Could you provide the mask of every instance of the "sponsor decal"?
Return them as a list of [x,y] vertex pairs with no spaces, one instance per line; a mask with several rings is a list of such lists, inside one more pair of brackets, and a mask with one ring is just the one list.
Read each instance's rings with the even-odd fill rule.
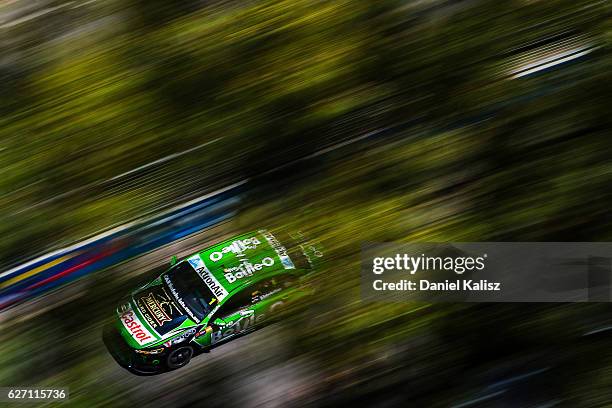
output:
[[169,297],[164,288],[163,294],[151,292],[148,295],[142,296],[138,299],[137,303],[146,320],[150,323],[153,328],[156,328],[173,319],[171,317],[176,310],[176,306],[172,302]]
[[239,266],[227,268],[223,271],[225,271],[224,275],[228,282],[228,283],[232,283],[239,279],[241,279],[245,277],[252,276],[254,272],[258,271],[266,267],[274,266],[274,259],[270,257],[266,257],[261,260],[260,263],[251,264],[249,261],[243,260]]
[[137,341],[139,345],[143,345],[154,339],[153,335],[144,327],[132,309],[125,312],[120,315],[120,319],[124,327],[129,331],[133,338]]
[[206,327],[196,333],[195,336],[196,338],[207,334],[212,332],[212,328],[210,326],[206,326]]
[[141,302],[137,301],[137,306],[138,306],[140,310],[140,314],[142,315],[149,325],[155,329],[157,324],[156,324],[155,320],[149,313],[147,309],[143,308]]
[[258,324],[264,319],[264,315],[255,316],[254,311],[252,310],[247,313],[235,322],[230,325],[223,327],[219,330],[212,333],[211,338],[211,346],[221,341],[233,336],[244,332],[252,328],[257,324]]
[[216,311],[220,308],[220,304],[218,302],[217,305],[213,308],[209,314],[210,315],[214,315]]
[[227,290],[223,287],[209,270],[199,256],[200,255],[196,255],[188,259],[188,261],[200,276],[204,282],[215,296],[219,302],[225,298],[228,294]]
[[176,299],[177,301],[187,313],[193,321],[199,323],[199,321],[193,313],[188,307],[172,283],[171,279],[166,275],[164,277],[164,281],[165,281],[172,294]]
[[199,269],[200,270],[208,271],[208,269],[199,256],[200,255],[195,255],[187,259],[188,263],[199,273],[200,273]]
[[258,292],[253,293],[252,296],[252,301],[255,302],[259,302],[281,291],[283,289],[281,288],[277,288],[267,293],[261,294]]
[[271,247],[275,250],[282,264],[285,269],[296,269],[292,261],[288,255],[286,248],[283,246],[273,234],[266,230],[260,230],[259,233],[261,233],[267,241]]
[[224,255],[231,252],[237,255],[241,254],[249,249],[254,249],[262,243],[255,237],[251,237],[240,240],[235,240],[228,245],[224,247],[219,251],[212,252],[209,256],[210,260],[214,262],[218,262],[222,259]]
[[136,352],[140,354],[151,355],[159,354],[163,352],[164,350],[164,348],[157,348],[159,349],[147,350],[135,350]]
[[[170,345],[172,345],[180,343],[190,338],[192,335],[196,333],[196,328],[192,328],[187,330],[180,335],[165,343],[163,344],[170,343]],[[167,346],[165,347],[170,347],[168,346]]]

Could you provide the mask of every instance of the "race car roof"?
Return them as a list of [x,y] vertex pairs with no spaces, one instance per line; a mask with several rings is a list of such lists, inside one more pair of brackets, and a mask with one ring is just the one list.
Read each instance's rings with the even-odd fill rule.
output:
[[274,276],[286,272],[294,272],[304,268],[302,260],[297,256],[290,256],[287,248],[279,241],[274,233],[264,229],[250,232],[231,238],[195,254],[186,259],[202,277],[204,281],[213,291],[217,290],[221,297],[248,283],[267,277]]

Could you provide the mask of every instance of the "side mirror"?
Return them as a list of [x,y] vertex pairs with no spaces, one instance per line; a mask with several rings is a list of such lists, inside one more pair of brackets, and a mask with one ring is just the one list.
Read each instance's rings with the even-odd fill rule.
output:
[[170,265],[173,266],[178,262],[178,261],[176,256],[172,256],[172,257],[170,261]]

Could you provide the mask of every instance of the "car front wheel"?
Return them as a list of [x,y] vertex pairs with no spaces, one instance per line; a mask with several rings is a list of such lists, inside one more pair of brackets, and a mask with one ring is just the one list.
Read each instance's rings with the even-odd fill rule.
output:
[[184,346],[171,351],[168,355],[166,361],[167,365],[169,369],[176,369],[184,366],[188,364],[194,352],[193,348],[189,346]]

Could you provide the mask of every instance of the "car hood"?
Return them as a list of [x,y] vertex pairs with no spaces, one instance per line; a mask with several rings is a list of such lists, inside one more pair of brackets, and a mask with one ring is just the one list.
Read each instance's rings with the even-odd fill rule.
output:
[[197,324],[189,318],[184,310],[168,292],[159,279],[133,293],[130,299],[119,307],[117,311],[123,337],[135,348],[146,347],[162,340],[168,339]]

